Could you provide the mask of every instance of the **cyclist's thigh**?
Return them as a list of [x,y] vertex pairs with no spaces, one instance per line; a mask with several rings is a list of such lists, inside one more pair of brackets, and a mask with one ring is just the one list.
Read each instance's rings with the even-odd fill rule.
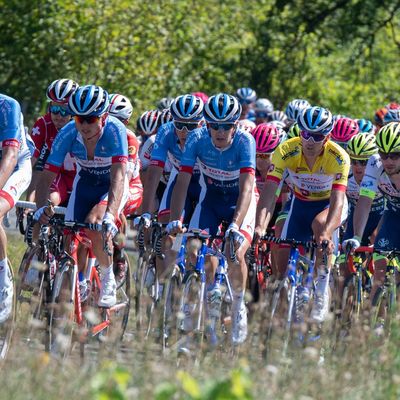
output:
[[380,250],[386,251],[394,249],[400,249],[400,212],[396,212],[389,210],[385,210],[383,215],[383,219],[382,224],[375,240],[374,247]]

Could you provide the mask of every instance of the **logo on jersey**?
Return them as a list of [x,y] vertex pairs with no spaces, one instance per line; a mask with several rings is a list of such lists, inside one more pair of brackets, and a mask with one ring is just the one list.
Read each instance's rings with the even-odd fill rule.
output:
[[342,174],[341,173],[338,173],[337,175],[336,173],[335,180],[340,180],[342,178]]
[[128,149],[128,154],[132,156],[135,156],[136,154],[136,147],[134,146],[129,146]]
[[33,127],[32,130],[32,136],[40,135],[40,131],[39,127]]
[[274,171],[275,167],[275,165],[271,163],[270,167],[269,168],[268,172],[270,172]]
[[282,156],[282,160],[284,161],[289,158],[297,155],[299,152],[300,151],[298,147],[296,147],[296,148]]
[[379,247],[380,247],[384,248],[388,246],[390,242],[389,241],[389,240],[385,238],[381,238],[378,242]]

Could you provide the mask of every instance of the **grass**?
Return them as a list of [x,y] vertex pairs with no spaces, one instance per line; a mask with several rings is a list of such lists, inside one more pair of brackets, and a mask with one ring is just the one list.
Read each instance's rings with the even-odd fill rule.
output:
[[[333,351],[331,336],[327,331],[322,339],[305,347],[292,349],[290,357],[283,359],[280,352],[272,353],[267,362],[259,356],[264,342],[255,334],[251,334],[247,343],[236,356],[229,349],[207,354],[199,365],[188,363],[178,368],[174,353],[162,358],[159,346],[151,342],[139,340],[132,333],[134,317],[131,313],[131,334],[127,336],[123,350],[114,348],[103,353],[94,352],[83,363],[76,354],[62,364],[40,349],[30,349],[16,336],[7,360],[2,367],[0,375],[0,399],[24,400],[29,399],[153,399],[299,399],[361,399],[396,399],[400,397],[400,327],[397,320],[390,338],[375,338],[366,326],[359,327]],[[20,236],[9,236],[9,257],[15,269],[19,265],[25,246]],[[320,365],[321,345],[325,350],[325,361]],[[257,320],[251,331],[258,333]]]

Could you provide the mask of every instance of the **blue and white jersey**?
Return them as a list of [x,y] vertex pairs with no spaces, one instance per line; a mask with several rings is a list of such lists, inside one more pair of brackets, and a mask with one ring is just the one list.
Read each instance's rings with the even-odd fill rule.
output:
[[20,163],[32,157],[28,147],[26,141],[25,129],[23,123],[23,118],[19,104],[15,99],[0,93],[0,138],[1,148],[8,147],[15,147],[19,149],[16,169]]
[[110,178],[111,165],[115,163],[127,163],[128,157],[128,145],[125,125],[116,118],[109,115],[95,147],[93,160],[88,159],[86,147],[83,138],[77,129],[74,121],[70,122],[61,129],[54,140],[45,168],[54,172],[58,173],[68,152],[75,158],[77,165],[77,175],[91,186],[101,186],[109,184]]
[[209,132],[206,126],[192,132],[186,143],[184,152],[181,162],[180,170],[186,172],[192,173],[196,160],[199,166],[202,176],[200,182],[205,190],[218,193],[225,196],[235,196],[239,194],[239,178],[241,173],[255,173],[255,142],[253,137],[248,133],[239,129],[234,133],[232,144],[227,148],[221,150],[214,146]]
[[[172,121],[161,126],[158,130],[151,155],[151,165],[158,166],[164,168],[168,157],[173,168],[175,168],[175,172],[179,171],[181,160],[183,153],[178,137],[175,132],[175,128]],[[198,167],[194,167],[194,178],[199,178],[200,173]],[[187,133],[187,141],[193,135],[195,131]]]

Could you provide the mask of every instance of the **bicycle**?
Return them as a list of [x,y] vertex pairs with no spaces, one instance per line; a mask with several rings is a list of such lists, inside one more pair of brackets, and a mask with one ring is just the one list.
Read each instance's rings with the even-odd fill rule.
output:
[[[271,353],[271,348],[280,348],[274,339],[283,340],[282,351],[283,356],[286,356],[287,351],[291,338],[295,338],[299,341],[304,343],[306,334],[308,330],[307,323],[305,317],[311,309],[311,304],[314,281],[314,272],[316,257],[316,251],[318,244],[312,241],[299,241],[288,239],[281,239],[271,236],[265,236],[261,239],[272,243],[290,245],[290,251],[286,276],[283,280],[275,281],[275,289],[273,290],[266,334],[266,345],[263,350],[264,357]],[[301,255],[299,249],[301,247],[305,250],[310,251],[310,257]],[[324,265],[327,265],[326,244],[322,247],[324,252],[323,257]],[[280,315],[286,315],[283,328]]]
[[383,328],[387,336],[390,335],[391,327],[393,320],[395,319],[397,307],[397,281],[396,277],[400,268],[398,257],[400,254],[400,250],[395,249],[387,251],[378,250],[374,249],[374,253],[386,257],[388,260],[386,267],[385,276],[383,284],[378,287],[372,300],[372,329]]
[[[101,284],[98,271],[93,262],[88,264],[86,275],[89,293],[86,301],[81,302],[81,295],[79,287],[79,281],[77,259],[77,252],[79,243],[90,248],[90,240],[82,233],[82,229],[102,231],[102,224],[81,223],[52,218],[49,223],[54,229],[61,230],[71,237],[69,252],[64,251],[59,260],[53,286],[49,320],[49,349],[52,353],[57,354],[63,359],[67,357],[72,347],[73,332],[77,334],[80,344],[80,355],[84,357],[84,346],[88,339],[93,338],[108,340],[113,337],[109,330],[115,329],[114,337],[121,340],[125,332],[129,317],[130,305],[129,291],[130,285],[130,272],[126,273],[125,290],[117,289],[117,304],[109,308],[97,307]],[[104,250],[110,254],[107,243],[104,239]]]
[[[215,239],[223,239],[223,236],[211,236],[199,229],[192,229],[188,232],[177,236],[175,247],[179,247],[179,253],[170,278],[167,285],[163,313],[163,349],[172,348],[178,348],[178,354],[194,354],[196,359],[202,350],[205,336],[213,348],[219,343],[224,343],[222,339],[228,337],[232,291],[227,272],[227,261],[222,249],[213,243]],[[214,278],[213,284],[218,286],[221,290],[221,302],[211,314],[207,307],[206,290],[206,278],[204,264],[206,256],[213,256],[218,258],[218,266]],[[188,268],[186,264],[186,255],[188,238],[199,240],[195,265]],[[211,247],[207,243],[212,243]]]

